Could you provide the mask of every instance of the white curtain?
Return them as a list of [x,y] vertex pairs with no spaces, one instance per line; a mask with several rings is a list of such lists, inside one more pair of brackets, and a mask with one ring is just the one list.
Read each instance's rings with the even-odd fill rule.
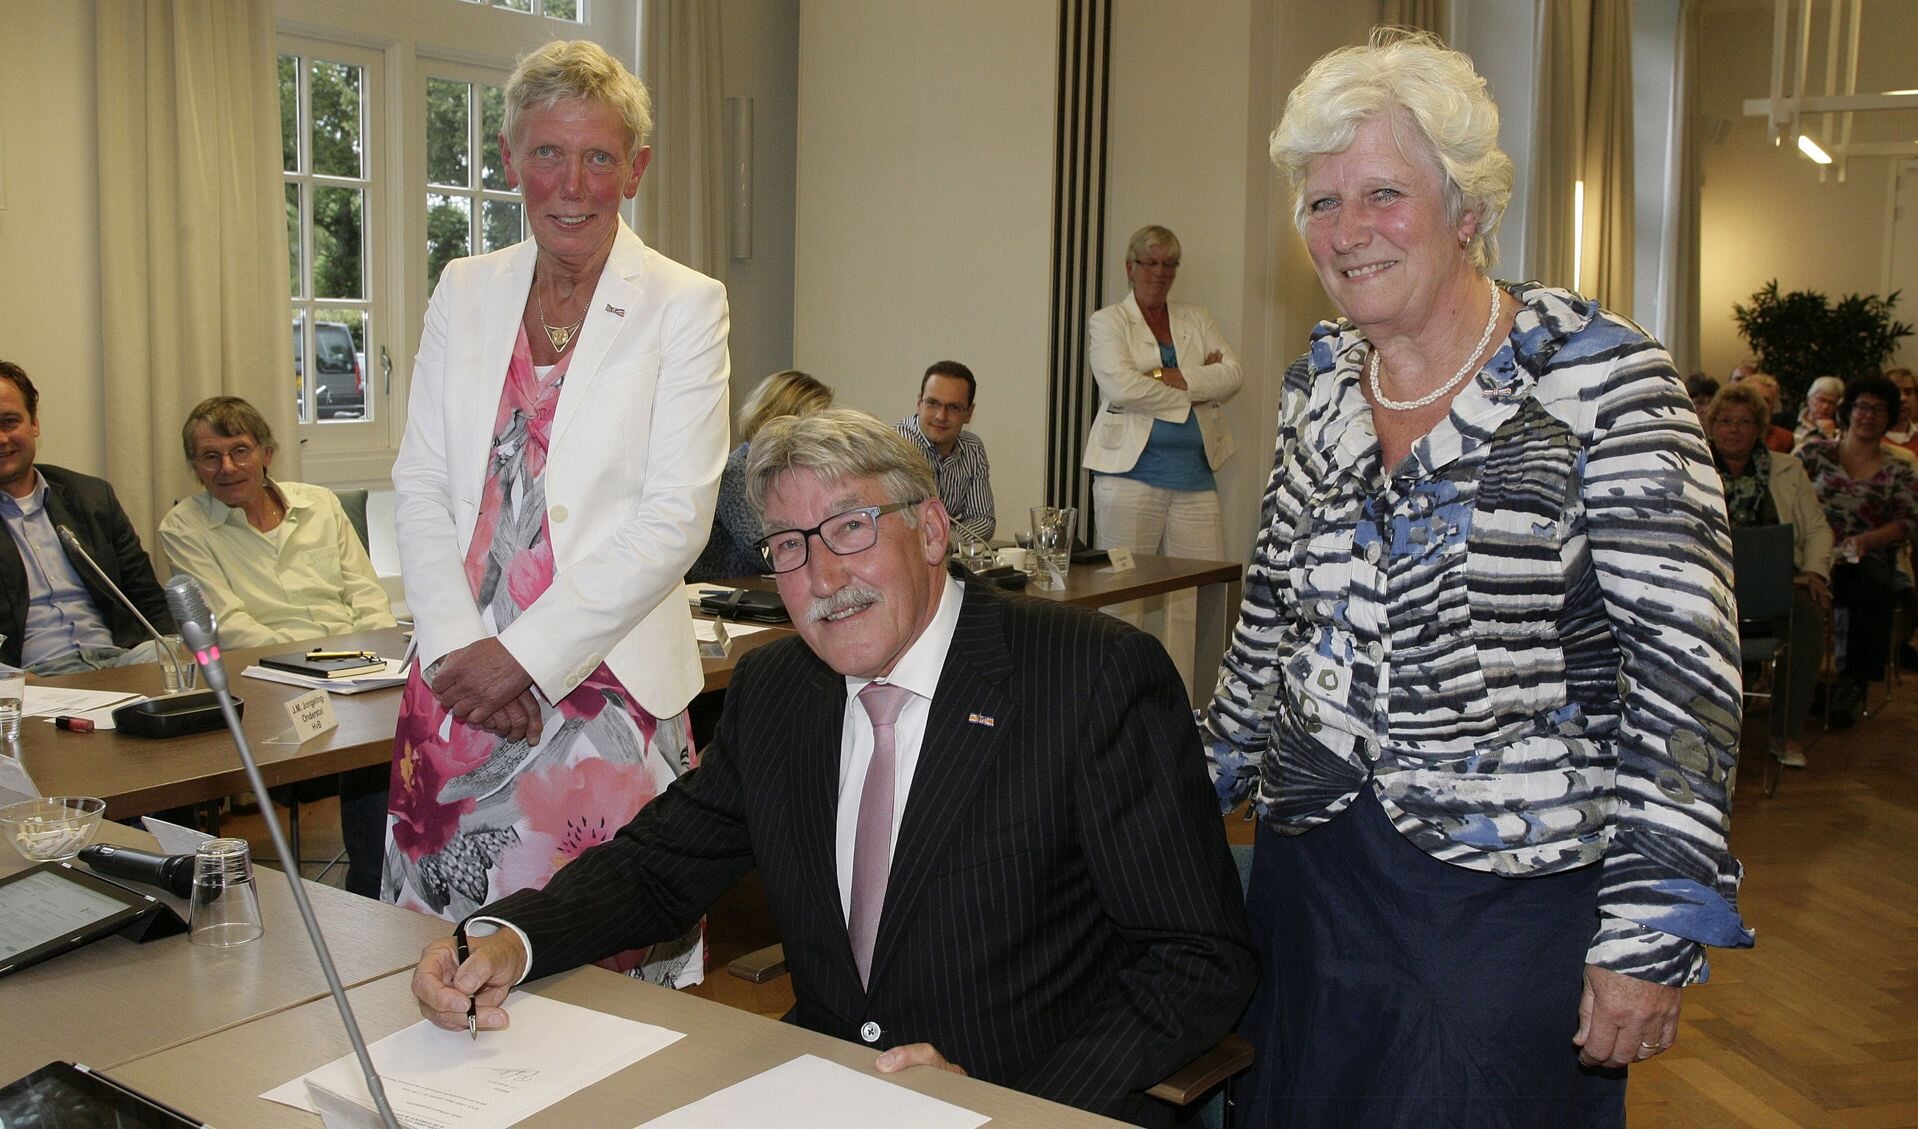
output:
[[1697,0],[1682,0],[1674,54],[1669,152],[1663,193],[1665,221],[1661,250],[1659,320],[1652,330],[1674,356],[1679,373],[1694,371],[1701,365],[1699,274],[1699,205],[1701,178],[1697,131],[1693,126],[1698,64],[1701,3]]
[[[1633,291],[1634,198],[1630,0],[1541,0],[1537,30],[1537,88],[1528,201],[1529,274],[1547,284],[1571,287],[1619,313],[1630,317]],[[1582,241],[1576,244],[1575,185],[1583,183]]]
[[643,181],[639,203],[640,234],[650,245],[668,257],[724,282],[727,258],[726,164],[719,0],[646,0],[642,16],[642,75],[653,95],[655,121],[652,160]]
[[293,388],[278,94],[271,0],[98,0],[96,11],[103,351],[109,475],[136,528],[148,539],[172,501],[198,489],[179,445],[180,428],[189,410],[208,395],[229,394],[246,398],[264,413],[280,441],[275,474],[297,478],[299,447]]

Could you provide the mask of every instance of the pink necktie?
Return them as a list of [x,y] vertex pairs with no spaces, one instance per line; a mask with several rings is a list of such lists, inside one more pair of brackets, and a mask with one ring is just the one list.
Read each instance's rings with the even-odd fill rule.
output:
[[874,682],[860,691],[860,700],[872,723],[875,744],[862,787],[855,841],[849,927],[850,941],[862,985],[867,983],[889,874],[895,783],[894,723],[914,694],[904,687]]

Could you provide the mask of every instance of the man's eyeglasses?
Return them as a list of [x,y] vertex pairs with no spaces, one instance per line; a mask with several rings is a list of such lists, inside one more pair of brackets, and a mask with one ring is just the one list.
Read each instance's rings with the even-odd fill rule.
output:
[[970,405],[962,405],[944,402],[926,396],[918,402],[927,412],[935,415],[945,413],[962,414],[970,410]]
[[803,530],[793,529],[774,532],[756,542],[755,546],[769,571],[784,574],[802,567],[808,562],[811,537],[816,534],[824,545],[836,555],[849,556],[870,548],[878,541],[877,521],[879,517],[919,504],[924,498],[881,505],[854,508],[831,516],[812,528]]
[[245,444],[240,444],[223,451],[203,450],[196,456],[195,461],[200,468],[210,473],[217,472],[225,461],[230,460],[236,468],[245,469],[254,462],[259,452],[257,447]]

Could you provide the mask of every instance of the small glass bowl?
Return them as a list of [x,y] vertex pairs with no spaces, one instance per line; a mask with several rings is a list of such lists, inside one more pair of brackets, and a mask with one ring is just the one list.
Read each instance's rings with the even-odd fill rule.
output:
[[0,834],[25,858],[36,861],[59,861],[73,858],[95,838],[105,809],[104,800],[92,797],[60,796],[23,801],[0,808]]

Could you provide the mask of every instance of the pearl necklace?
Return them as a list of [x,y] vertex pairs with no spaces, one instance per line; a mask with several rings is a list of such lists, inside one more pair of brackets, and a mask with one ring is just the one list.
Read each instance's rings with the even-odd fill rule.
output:
[[1367,378],[1374,402],[1379,406],[1396,411],[1411,411],[1431,404],[1452,391],[1476,368],[1476,362],[1491,339],[1496,328],[1500,307],[1499,290],[1495,283],[1491,288],[1491,308],[1483,333],[1455,374],[1447,381],[1418,399],[1403,401],[1391,399],[1382,391],[1379,375],[1380,369],[1380,354],[1375,345],[1368,362]]

